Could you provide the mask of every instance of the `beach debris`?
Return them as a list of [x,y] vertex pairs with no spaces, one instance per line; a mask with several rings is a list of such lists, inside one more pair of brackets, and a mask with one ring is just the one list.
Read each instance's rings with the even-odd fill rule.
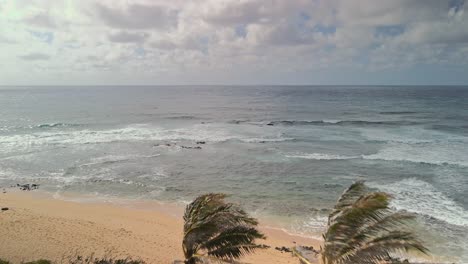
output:
[[17,184],[16,187],[18,187],[20,190],[27,191],[35,190],[39,188],[39,184]]
[[155,144],[154,147],[158,147],[161,146],[170,147],[174,145],[175,147],[176,143],[171,144],[173,143],[164,143],[162,144]]
[[2,206],[1,211],[6,211],[10,209],[7,207],[3,207]]
[[292,253],[292,250],[290,248],[283,246],[281,247],[275,247],[275,249],[281,252]]
[[199,146],[194,146],[196,147],[188,146],[181,146],[181,148],[186,149],[203,149]]
[[299,258],[300,263],[303,264],[309,264],[316,263],[317,255],[316,253],[314,256],[310,256],[306,251],[299,249],[303,247],[295,247],[292,249],[292,253],[295,257]]
[[303,252],[307,254],[312,253],[314,253],[316,255],[320,253],[319,250],[314,249],[314,247],[312,246],[297,246],[296,249],[297,250],[301,252]]
[[2,190],[2,193],[5,193],[3,194],[7,193],[6,189],[4,187]]
[[[178,146],[177,143],[163,143],[161,144],[156,144],[152,146],[157,147],[161,147],[159,146],[169,147]],[[199,146],[189,146],[179,145],[180,148],[187,149],[203,149]],[[206,144],[206,142],[204,141],[198,141],[195,143],[199,145],[202,144]]]

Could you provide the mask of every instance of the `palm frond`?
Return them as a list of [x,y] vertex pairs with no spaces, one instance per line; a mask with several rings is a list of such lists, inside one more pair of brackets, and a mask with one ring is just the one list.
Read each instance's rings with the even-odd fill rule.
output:
[[[238,258],[254,250],[259,247],[253,241],[265,237],[255,228],[258,224],[257,220],[251,217],[243,210],[238,206],[232,203],[228,203],[224,201],[226,195],[212,193],[197,197],[192,203],[187,206],[184,215],[184,233],[183,248],[186,259],[186,263],[196,263],[201,261],[204,252],[206,256],[217,257],[221,259]],[[202,252],[202,255],[197,253]]]
[[[380,261],[384,260],[388,258],[389,253],[399,253],[403,252],[414,251],[426,254],[428,253],[428,249],[419,241],[415,235],[411,232],[392,231],[388,233],[381,236],[377,237],[372,241],[366,244],[358,251],[348,256],[348,263],[360,263],[359,260],[366,260]],[[375,263],[374,261],[369,263]]]
[[338,200],[334,207],[334,210],[330,213],[329,217],[329,221],[333,218],[339,213],[340,213],[342,209],[347,207],[351,205],[360,197],[366,193],[367,189],[367,188],[364,183],[364,181],[358,181],[354,183],[353,183],[349,188],[345,190]]
[[260,245],[255,244],[251,243],[253,244],[247,244],[231,246],[225,246],[209,252],[209,255],[225,261],[239,258],[252,253],[257,249],[259,249],[263,247]]
[[[353,204],[343,209],[331,222],[324,236],[325,240],[325,249],[324,254],[329,256],[335,258],[348,247],[353,238],[358,232],[358,230],[362,229],[372,223],[381,221],[387,212],[388,202],[389,196],[383,193],[372,193],[365,196],[362,196],[356,200]],[[357,246],[354,243],[353,246]]]
[[229,228],[222,231],[214,237],[202,244],[202,247],[207,250],[209,255],[211,255],[211,252],[215,250],[223,247],[227,247],[245,245],[252,244],[255,239],[263,239],[266,237],[261,233],[257,229],[253,227],[243,226],[235,226],[230,228]]
[[411,250],[415,250],[426,254],[428,251],[411,231],[405,231],[406,223],[410,220],[414,219],[414,216],[400,212],[393,212],[389,207],[391,196],[382,192],[364,193],[368,190],[362,181],[354,184],[342,195],[329,218],[328,227],[326,232],[323,236],[325,241],[322,253],[322,259],[324,263],[342,264],[355,263],[376,263],[387,258],[391,252],[405,252]]

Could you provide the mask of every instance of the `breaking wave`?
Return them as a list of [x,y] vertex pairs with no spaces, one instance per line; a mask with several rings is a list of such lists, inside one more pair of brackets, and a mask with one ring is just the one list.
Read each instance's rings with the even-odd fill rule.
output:
[[363,159],[372,160],[380,160],[389,161],[408,162],[437,165],[445,165],[468,166],[468,161],[464,158],[468,156],[468,151],[464,144],[453,144],[446,142],[442,143],[422,144],[389,144],[385,147],[375,154],[361,156]]
[[34,127],[42,129],[50,128],[65,127],[74,127],[81,126],[81,124],[77,124],[61,123],[48,123],[44,124],[40,124]]
[[393,195],[392,205],[399,210],[404,210],[422,215],[424,215],[446,222],[453,225],[468,227],[468,212],[461,206],[441,192],[439,191],[432,185],[427,182],[413,178],[409,178],[390,184],[381,185],[379,184],[368,182],[369,186],[389,193]]
[[7,151],[15,151],[38,148],[45,145],[50,146],[61,146],[85,144],[93,144],[117,142],[148,141],[192,141],[223,142],[233,140],[252,143],[258,142],[262,143],[267,142],[276,142],[294,140],[291,138],[286,138],[276,134],[270,134],[261,133],[261,138],[256,135],[247,135],[241,131],[235,132],[219,126],[201,125],[196,125],[184,128],[170,129],[166,129],[158,127],[152,127],[144,125],[134,125],[123,128],[104,130],[92,130],[88,129],[68,131],[43,131],[27,134],[18,134],[0,137],[0,150]]
[[286,157],[291,158],[309,159],[312,160],[342,160],[355,159],[360,157],[358,156],[346,156],[330,154],[318,153],[299,153],[295,154],[289,154],[285,155]]
[[285,126],[302,126],[307,125],[328,126],[332,125],[337,126],[355,126],[359,127],[370,126],[399,126],[416,125],[421,123],[409,121],[376,121],[354,120],[322,120],[308,121],[286,120],[279,121],[271,121],[265,125],[272,126],[280,125]]
[[381,112],[378,114],[385,115],[406,115],[415,114],[419,114],[419,112],[409,111],[384,111],[386,112]]

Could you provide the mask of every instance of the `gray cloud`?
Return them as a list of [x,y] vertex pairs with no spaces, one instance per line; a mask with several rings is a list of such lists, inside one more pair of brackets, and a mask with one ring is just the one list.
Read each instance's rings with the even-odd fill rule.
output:
[[173,41],[162,39],[164,40],[161,40],[150,43],[150,47],[152,47],[157,49],[168,50],[172,50],[177,48],[177,46]]
[[229,25],[244,24],[248,24],[260,21],[266,15],[265,12],[266,9],[263,8],[264,11],[262,15],[262,6],[261,2],[256,1],[244,2],[240,2],[236,1],[234,2],[227,2],[222,6],[214,8],[208,9],[206,13],[203,16],[204,20],[210,23],[220,25]]
[[5,37],[1,35],[0,36],[0,43],[9,44],[15,44],[18,42],[11,39]]
[[148,39],[149,35],[150,34],[144,33],[133,33],[124,31],[108,35],[108,39],[112,42],[121,43],[140,43],[144,42]]
[[116,28],[135,29],[165,29],[173,27],[177,24],[177,19],[178,11],[162,6],[158,6],[134,4],[127,5],[124,10],[105,6],[101,4],[97,4],[96,6],[99,17],[109,26]]
[[311,31],[301,30],[289,23],[280,23],[274,26],[266,27],[259,27],[254,34],[257,41],[262,45],[269,45],[288,46],[305,45],[313,43],[313,34]]
[[42,53],[30,53],[21,56],[17,56],[23,60],[32,61],[49,60],[51,57],[49,55]]
[[437,0],[413,0],[409,1],[405,0],[400,0],[384,1],[378,4],[374,1],[370,0],[360,0],[358,3],[350,1],[342,1],[336,8],[337,12],[336,16],[339,21],[348,25],[371,25],[376,26],[394,24],[405,24],[417,21],[430,21],[445,18],[450,8],[449,1]]
[[25,22],[30,25],[35,26],[49,28],[56,28],[57,26],[56,22],[47,14],[45,13],[40,13],[25,19]]
[[214,4],[208,5],[203,14],[202,17],[206,22],[216,25],[233,26],[241,24],[255,24],[253,23],[269,24],[298,15],[300,13],[307,13],[312,6],[314,1],[306,0],[296,0],[292,1],[276,0],[265,1],[263,0],[252,0],[250,1],[213,1]]

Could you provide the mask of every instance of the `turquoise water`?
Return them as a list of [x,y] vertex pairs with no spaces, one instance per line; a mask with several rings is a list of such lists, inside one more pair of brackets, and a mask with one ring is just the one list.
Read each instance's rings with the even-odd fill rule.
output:
[[468,261],[468,104],[468,87],[298,87],[294,86],[256,87],[189,87],[0,87],[0,186],[22,183],[40,183],[42,189],[55,193],[76,192],[102,197],[115,197],[185,202],[204,192],[226,192],[257,216],[273,221],[294,232],[319,234],[323,229],[327,213],[343,190],[356,179],[365,180],[372,187],[395,195],[393,207],[418,214],[419,223],[416,227],[437,255],[456,255],[463,261]]

